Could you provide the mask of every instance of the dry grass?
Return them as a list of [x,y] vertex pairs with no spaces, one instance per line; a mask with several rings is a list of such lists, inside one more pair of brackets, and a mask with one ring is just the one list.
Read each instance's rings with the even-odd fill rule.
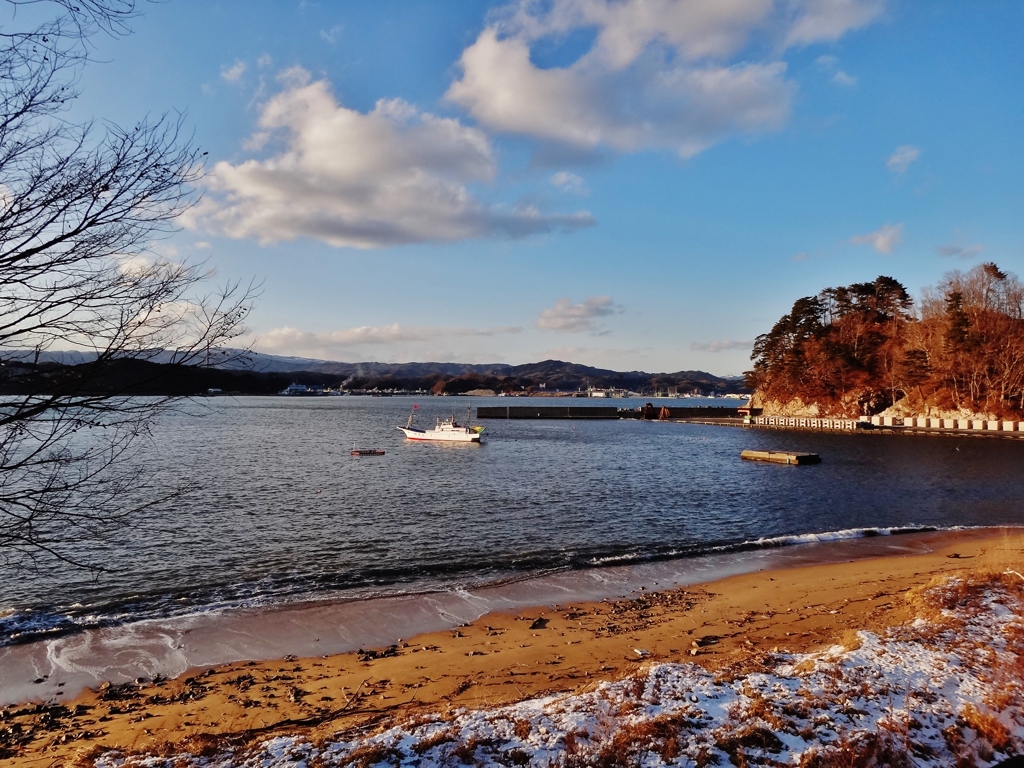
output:
[[995,751],[1004,752],[1012,748],[1012,738],[1009,729],[993,714],[981,711],[974,704],[967,704],[963,708],[958,719],[958,723],[975,731],[980,739],[984,739]]
[[775,731],[795,732],[796,727],[795,723],[785,717],[771,705],[766,697],[758,691],[746,685],[742,691],[746,701],[739,701],[729,714],[732,720],[739,722],[762,722]]
[[1007,626],[1003,633],[1007,651],[1020,657],[1024,657],[1024,624],[1015,624]]
[[419,741],[413,746],[413,750],[420,755],[442,744],[456,741],[456,735],[450,730],[441,730]]
[[94,768],[96,760],[105,753],[110,751],[109,748],[96,745],[80,751],[72,757],[66,768]]
[[227,745],[227,738],[205,733],[198,733],[189,735],[177,741],[162,741],[147,749],[147,753],[163,757],[169,757],[182,754],[188,754],[200,757],[212,757],[224,751]]
[[997,591],[1006,597],[996,598],[999,603],[1007,599],[1024,600],[1024,580],[1013,573],[993,571],[982,571],[955,578],[937,577],[929,584],[910,593],[910,598],[921,611],[919,615],[927,620],[942,623],[944,618],[948,622],[951,617],[947,614],[936,615],[935,612],[955,612],[966,619],[976,618],[988,610],[987,603]]
[[913,758],[903,743],[888,730],[883,729],[875,733],[842,736],[833,744],[805,753],[799,764],[799,768],[872,768],[876,766],[886,766],[886,768],[911,768],[914,764]]
[[390,759],[396,766],[400,763],[402,756],[401,752],[393,747],[387,747],[380,744],[365,744],[358,747],[348,754],[346,758],[346,764],[358,768],[367,768]]
[[458,744],[451,750],[450,755],[466,765],[473,765],[480,764],[476,757],[477,750],[495,746],[499,743],[496,740],[472,737]]
[[[693,730],[695,723],[686,714],[678,713],[622,726],[608,739],[604,740],[596,750],[583,743],[582,733],[570,733],[565,736],[563,755],[553,764],[553,768],[631,768],[643,762],[643,756],[651,752],[665,762],[673,761],[681,755],[687,743],[687,733]],[[711,763],[697,761],[699,765],[707,765]]]
[[771,730],[761,725],[749,724],[738,728],[720,728],[715,733],[715,743],[717,748],[729,756],[730,762],[738,766],[748,765],[748,752],[777,754],[784,748],[783,744]]
[[622,682],[629,696],[634,699],[639,699],[643,696],[647,683],[647,676],[642,672],[638,672],[624,679]]
[[533,727],[530,721],[524,719],[520,719],[515,721],[513,730],[516,737],[524,742],[530,735]]

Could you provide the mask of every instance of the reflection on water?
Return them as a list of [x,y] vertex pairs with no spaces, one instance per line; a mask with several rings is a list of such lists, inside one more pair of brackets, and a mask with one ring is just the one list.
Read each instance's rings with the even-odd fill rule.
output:
[[[167,615],[222,605],[257,604],[340,595],[354,596],[490,582],[523,573],[691,555],[766,538],[860,528],[1018,524],[1024,521],[1024,441],[785,432],[637,421],[487,421],[482,446],[406,442],[395,426],[405,423],[412,402],[420,403],[420,422],[465,411],[468,398],[211,399],[208,407],[167,416],[142,460],[169,486],[186,477],[198,486],[193,494],[148,511],[120,540],[81,548],[77,555],[111,564],[115,571],[99,577],[63,569],[19,579],[5,578],[1,606],[22,609],[0,620],[4,634],[107,623],[120,618]],[[792,467],[739,461],[741,449],[771,448],[820,453],[820,466]],[[384,457],[351,457],[351,446],[386,449]]]

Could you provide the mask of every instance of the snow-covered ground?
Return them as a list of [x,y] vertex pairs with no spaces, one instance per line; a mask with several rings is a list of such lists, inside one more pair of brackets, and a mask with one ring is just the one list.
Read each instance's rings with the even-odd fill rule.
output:
[[861,631],[857,648],[836,647],[814,654],[774,654],[747,661],[743,668],[711,673],[694,664],[655,664],[626,680],[604,683],[587,692],[539,698],[493,709],[468,710],[393,724],[373,734],[345,734],[315,742],[302,735],[282,735],[241,750],[204,757],[182,753],[169,758],[108,753],[97,760],[96,768],[313,768],[350,765],[454,766],[465,765],[545,766],[780,765],[805,766],[990,766],[1024,749],[1024,578],[1012,572],[981,583],[951,582],[918,595],[921,617],[912,625],[893,629],[881,636]]

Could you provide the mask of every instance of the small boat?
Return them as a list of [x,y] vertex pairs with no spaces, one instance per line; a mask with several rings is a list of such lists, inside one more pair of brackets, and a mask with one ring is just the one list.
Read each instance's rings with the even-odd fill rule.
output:
[[385,450],[379,449],[360,449],[352,448],[349,455],[356,456],[385,456]]
[[457,424],[454,415],[450,418],[437,420],[434,428],[425,430],[413,426],[414,415],[410,415],[409,420],[406,427],[396,427],[404,433],[407,439],[413,440],[480,443],[484,426],[465,426]]

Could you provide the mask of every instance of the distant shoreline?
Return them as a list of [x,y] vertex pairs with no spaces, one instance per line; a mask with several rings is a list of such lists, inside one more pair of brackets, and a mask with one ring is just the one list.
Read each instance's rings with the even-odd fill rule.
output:
[[197,396],[214,391],[239,395],[276,395],[289,388],[314,388],[338,391],[461,395],[467,392],[487,390],[514,395],[557,391],[569,394],[588,391],[639,393],[644,396],[703,393],[746,393],[742,379],[718,377],[703,371],[681,371],[673,373],[621,372],[555,360],[519,365],[478,365],[451,363],[346,363],[317,360],[298,360],[246,354],[243,350],[222,350],[223,354],[212,354],[207,365],[184,365],[171,363],[169,353],[156,350],[141,353],[137,358],[117,358],[99,361],[80,358],[34,358],[32,351],[9,351],[0,362],[0,394],[21,395],[59,391],[64,372],[73,371],[82,391],[113,392],[126,395]]

